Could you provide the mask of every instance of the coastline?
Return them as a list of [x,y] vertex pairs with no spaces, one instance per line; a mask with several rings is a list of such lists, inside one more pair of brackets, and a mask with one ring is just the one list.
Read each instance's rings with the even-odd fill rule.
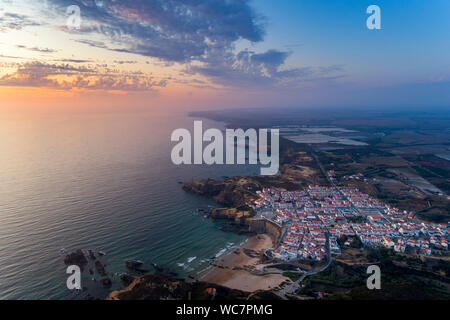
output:
[[197,280],[224,286],[227,287],[248,292],[253,292],[261,290],[270,290],[276,288],[288,279],[282,275],[282,272],[273,274],[260,275],[252,272],[258,270],[260,263],[260,255],[262,250],[274,246],[271,238],[266,234],[259,234],[250,237],[243,243],[239,246],[234,248],[215,261],[198,276]]

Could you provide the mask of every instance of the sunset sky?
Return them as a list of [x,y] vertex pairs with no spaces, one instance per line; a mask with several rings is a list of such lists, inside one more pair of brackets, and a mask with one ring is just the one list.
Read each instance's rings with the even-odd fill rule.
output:
[[[419,106],[448,106],[450,102],[450,1],[438,0],[369,0],[340,0],[330,1],[308,0],[134,0],[130,1],[108,0],[50,0],[44,1],[0,0],[0,103],[3,108],[75,107],[118,106],[196,108],[346,106]],[[381,30],[370,30],[366,27],[367,7],[373,3],[381,8]],[[68,29],[66,8],[76,4],[82,9],[80,30]]]

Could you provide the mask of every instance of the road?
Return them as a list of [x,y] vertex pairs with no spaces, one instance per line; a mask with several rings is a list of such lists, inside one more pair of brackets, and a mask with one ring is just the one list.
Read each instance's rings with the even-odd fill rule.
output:
[[318,158],[316,154],[313,150],[311,146],[310,145],[311,149],[311,153],[317,164],[318,164],[319,168],[324,176],[325,176],[331,186],[336,187],[337,187],[332,179],[328,176],[327,172],[324,168],[322,164]]
[[283,299],[286,300],[288,299],[286,295],[289,294],[295,294],[295,292],[301,288],[301,284],[304,280],[306,277],[322,272],[327,269],[330,265],[332,260],[331,255],[331,242],[329,241],[329,237],[327,233],[327,260],[325,264],[321,267],[319,269],[311,270],[310,270],[305,273],[296,281],[290,284],[285,285],[277,294]]

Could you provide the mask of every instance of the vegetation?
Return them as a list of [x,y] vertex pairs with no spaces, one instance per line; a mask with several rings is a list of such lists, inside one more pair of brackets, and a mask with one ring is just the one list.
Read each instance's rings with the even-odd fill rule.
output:
[[296,272],[292,272],[288,271],[289,272],[283,272],[283,276],[288,278],[292,280],[294,282],[300,279],[301,278],[301,274]]
[[346,218],[349,223],[363,223],[367,222],[367,219],[363,216],[355,216],[357,217],[351,216],[347,216]]
[[350,246],[353,248],[357,248],[358,249],[363,247],[363,245],[359,237],[355,237],[355,239],[351,242]]
[[[363,245],[359,237],[354,237],[354,240],[351,242],[350,247],[359,249],[363,247]],[[340,247],[344,247],[345,242],[348,240],[348,237],[344,235],[337,239],[337,241]]]
[[391,251],[384,249],[370,249],[367,259],[380,267],[382,276],[381,283],[382,290],[369,290],[366,285],[367,277],[367,265],[350,265],[337,261],[333,261],[329,268],[322,272],[307,278],[304,283],[305,285],[298,293],[302,295],[313,296],[319,291],[324,291],[332,294],[331,299],[444,299],[450,299],[450,290],[449,267],[447,262],[442,260],[434,261],[427,261],[427,265],[431,264],[430,271],[420,269],[424,264],[421,260],[395,254]]

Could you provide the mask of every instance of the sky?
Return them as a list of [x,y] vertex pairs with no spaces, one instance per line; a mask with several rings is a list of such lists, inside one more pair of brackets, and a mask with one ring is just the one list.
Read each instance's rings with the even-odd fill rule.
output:
[[[403,107],[450,107],[450,0],[335,0],[331,1],[311,0],[95,0],[0,0],[0,108],[79,108],[118,107],[202,109],[256,107],[276,108],[285,107]],[[371,4],[380,7],[381,30],[368,30],[366,23],[370,15],[366,11]],[[74,4],[81,10],[79,24],[74,10],[68,10]]]

